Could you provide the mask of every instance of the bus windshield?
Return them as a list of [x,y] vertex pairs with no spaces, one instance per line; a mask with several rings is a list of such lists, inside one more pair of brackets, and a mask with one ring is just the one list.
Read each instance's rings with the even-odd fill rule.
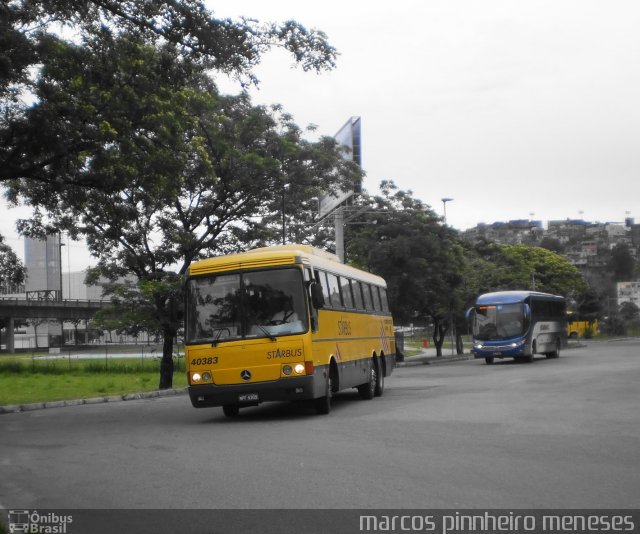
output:
[[504,304],[481,306],[476,307],[472,326],[474,338],[480,340],[496,340],[515,337],[523,335],[525,331],[524,324],[524,315],[523,306],[520,302],[515,304]]
[[210,343],[215,344],[226,341],[251,338],[271,338],[281,335],[299,334],[306,332],[308,323],[302,272],[298,269],[287,268],[216,275],[193,278],[187,282],[186,323],[186,342],[190,344],[201,343]]

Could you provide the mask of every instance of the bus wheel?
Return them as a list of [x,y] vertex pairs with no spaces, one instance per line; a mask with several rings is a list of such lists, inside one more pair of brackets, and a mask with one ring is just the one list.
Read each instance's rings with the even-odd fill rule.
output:
[[492,356],[488,356],[486,357],[485,358],[485,362],[490,365],[494,363],[494,357]]
[[560,340],[556,340],[556,346],[555,350],[546,354],[547,359],[548,358],[558,358],[560,354]]
[[378,360],[377,365],[377,377],[374,395],[378,397],[383,395],[384,389],[384,384],[385,380],[384,373],[382,366]]
[[369,373],[369,380],[365,383],[361,385],[357,388],[360,395],[364,400],[370,400],[375,396],[375,392],[377,383],[377,376],[378,374],[376,369],[377,367],[374,361],[372,361]]
[[317,413],[321,415],[325,415],[329,414],[331,410],[332,384],[332,380],[331,375],[329,371],[327,371],[327,375],[325,389],[325,395],[316,399],[315,402],[315,408]]
[[230,418],[234,418],[238,416],[239,414],[239,405],[237,404],[229,404],[223,406],[223,411],[224,415]]

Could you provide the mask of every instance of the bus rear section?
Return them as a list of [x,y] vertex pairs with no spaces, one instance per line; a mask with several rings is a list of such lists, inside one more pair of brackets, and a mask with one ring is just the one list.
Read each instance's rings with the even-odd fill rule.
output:
[[473,353],[476,358],[484,358],[487,364],[492,364],[496,358],[513,358],[531,362],[535,353],[545,354],[549,358],[558,357],[561,349],[566,346],[566,307],[564,298],[549,294],[524,291],[505,291],[481,295],[477,300],[475,306],[468,311],[468,318],[471,323],[473,338]]
[[[336,334],[323,310],[323,291],[314,273],[314,266],[300,254],[280,246],[228,257],[216,258],[192,264],[186,284],[185,323],[187,369],[190,401],[195,408],[222,406],[225,414],[231,417],[238,415],[240,409],[267,401],[313,401],[318,413],[329,413],[332,393],[346,387],[357,387],[365,398],[372,398],[379,389],[379,374],[372,373],[373,360],[366,356],[352,363],[363,372],[353,377],[333,374],[332,358],[342,345],[344,354],[350,352],[343,342],[348,343],[348,328]],[[335,339],[330,343],[332,354],[318,354],[318,341],[331,331]],[[344,321],[349,315],[345,310],[335,322]],[[375,334],[380,339],[380,329]]]

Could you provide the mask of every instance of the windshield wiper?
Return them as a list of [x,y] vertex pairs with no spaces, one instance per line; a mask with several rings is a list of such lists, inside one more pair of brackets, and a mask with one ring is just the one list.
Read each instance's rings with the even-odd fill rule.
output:
[[224,330],[225,331],[226,329],[230,338],[231,333],[229,329],[225,328],[220,328],[214,340],[211,345],[212,347],[216,347],[219,342],[221,336]]
[[257,327],[272,341],[277,341],[277,338],[271,333],[263,326],[259,324],[256,324]]

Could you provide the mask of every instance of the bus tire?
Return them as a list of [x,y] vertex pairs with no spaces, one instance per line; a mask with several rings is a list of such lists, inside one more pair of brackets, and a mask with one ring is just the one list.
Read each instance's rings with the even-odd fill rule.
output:
[[227,405],[223,405],[223,412],[226,417],[233,418],[238,417],[239,413],[239,405],[237,404],[229,404]]
[[549,358],[558,358],[560,355],[560,348],[561,344],[559,339],[557,339],[556,342],[556,348],[553,352],[546,353],[546,357]]
[[375,392],[377,383],[377,366],[374,359],[372,360],[370,366],[368,374],[368,381],[361,385],[357,387],[359,393],[362,399],[367,400],[371,400],[375,396]]
[[376,360],[377,370],[377,377],[375,391],[374,393],[377,398],[383,395],[385,382],[385,375],[384,371],[383,366],[380,360]]
[[327,374],[325,388],[325,395],[316,399],[315,399],[314,403],[317,414],[322,415],[326,415],[330,413],[331,409],[331,405],[332,389],[333,387],[331,374],[329,370],[327,370]]
[[485,360],[486,364],[490,365],[494,363],[494,357],[492,356],[488,356],[484,358],[486,359]]

